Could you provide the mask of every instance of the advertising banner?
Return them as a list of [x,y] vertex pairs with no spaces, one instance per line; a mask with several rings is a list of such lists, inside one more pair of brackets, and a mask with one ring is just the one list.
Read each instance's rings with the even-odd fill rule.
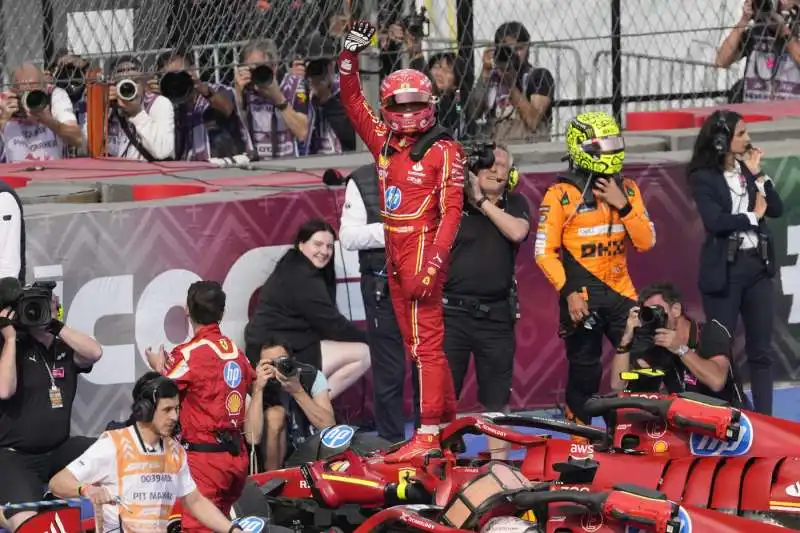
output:
[[[146,370],[143,354],[147,346],[171,348],[189,337],[183,306],[188,286],[199,278],[221,281],[229,299],[222,330],[239,343],[257,292],[292,241],[299,226],[311,217],[321,217],[338,227],[344,190],[289,191],[257,199],[145,208],[130,203],[113,210],[27,218],[28,260],[36,279],[56,279],[69,326],[94,335],[104,347],[104,358],[81,383],[74,411],[74,433],[98,434],[109,420],[128,418],[132,382]],[[675,281],[685,294],[689,312],[702,317],[696,286],[697,257],[704,231],[687,192],[683,164],[632,166],[626,172],[637,179],[657,232],[656,248],[647,253],[628,252],[632,275],[638,286],[662,280]],[[561,404],[566,375],[562,342],[557,336],[557,296],[532,259],[535,216],[530,236],[519,252],[518,271],[522,317],[517,326],[518,339],[511,408],[519,409]],[[774,176],[788,210],[785,218],[771,223],[778,240],[780,276],[775,285],[780,297],[776,312],[777,378],[794,380],[798,373],[798,331],[800,327],[800,279],[797,255],[800,250],[800,165],[797,158],[767,160],[767,170]],[[364,319],[356,254],[337,249],[338,304],[343,313],[360,322]],[[368,377],[335,402],[340,421],[356,420],[371,410],[371,391]],[[519,189],[535,214],[546,187],[554,181],[554,173],[523,175]],[[460,406],[462,411],[477,410],[475,378],[473,374],[467,381]]]

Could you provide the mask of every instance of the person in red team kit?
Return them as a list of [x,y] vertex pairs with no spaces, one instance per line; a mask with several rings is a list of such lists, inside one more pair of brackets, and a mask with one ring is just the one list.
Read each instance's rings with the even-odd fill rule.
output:
[[420,428],[409,442],[387,456],[387,460],[405,461],[439,448],[439,425],[455,419],[456,403],[452,377],[443,348],[443,320],[442,293],[450,251],[462,216],[465,156],[461,146],[436,124],[432,83],[423,72],[409,69],[395,71],[384,79],[380,88],[381,120],[375,115],[361,92],[358,54],[368,46],[376,30],[368,21],[357,21],[346,35],[344,49],[339,57],[340,93],[343,106],[356,131],[376,159],[382,195],[381,209],[385,233],[389,290],[404,342],[411,357],[419,369],[420,389]]
[[[242,437],[243,432],[247,442],[253,444],[260,441],[263,428],[262,392],[267,381],[265,369],[260,365],[255,372],[246,357],[232,340],[222,334],[219,327],[225,308],[226,296],[219,283],[212,281],[197,281],[190,286],[187,297],[187,312],[194,334],[188,342],[176,346],[168,356],[162,346],[156,353],[148,347],[146,354],[151,367],[176,382],[180,390],[180,424],[182,441],[187,450],[189,468],[201,494],[213,502],[227,516],[231,507],[241,495],[248,473],[248,453]],[[181,517],[182,531],[196,533],[210,531],[187,512]],[[245,410],[246,398],[249,393],[251,397],[250,405]]]

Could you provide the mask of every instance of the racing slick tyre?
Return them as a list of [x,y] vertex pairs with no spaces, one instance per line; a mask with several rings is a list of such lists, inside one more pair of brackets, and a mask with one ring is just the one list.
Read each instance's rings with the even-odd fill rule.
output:
[[234,519],[246,516],[261,517],[269,524],[272,518],[271,510],[265,496],[258,485],[251,479],[247,479],[244,489],[240,497],[233,505],[230,512],[230,518]]
[[[296,467],[309,462],[326,459],[347,449],[351,449],[360,455],[366,455],[372,452],[388,449],[394,444],[374,434],[362,432],[357,428],[350,426],[334,426],[312,436],[286,460],[284,468]],[[331,430],[343,435],[343,430],[338,428],[351,428],[352,435],[349,439],[345,438],[338,442],[334,442],[335,446],[328,446],[332,441],[325,438],[326,431]]]

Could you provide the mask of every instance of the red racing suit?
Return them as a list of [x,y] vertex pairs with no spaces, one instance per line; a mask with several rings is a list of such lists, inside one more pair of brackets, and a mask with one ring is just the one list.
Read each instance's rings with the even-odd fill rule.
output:
[[[249,361],[232,340],[222,335],[218,325],[214,324],[200,327],[191,340],[174,348],[169,357],[165,374],[178,384],[181,398],[180,421],[183,442],[190,444],[187,455],[190,471],[201,493],[210,500],[228,517],[231,507],[241,495],[248,473],[248,456],[242,434],[245,417],[245,401],[255,376]],[[213,445],[218,443],[217,435],[221,430],[239,436],[241,449],[238,457],[224,451],[213,452],[192,451],[191,445]],[[183,532],[210,532],[184,509],[181,520]]]
[[[451,373],[443,348],[443,287],[446,280],[448,257],[462,217],[465,156],[460,144],[450,139],[441,139],[435,142],[419,162],[413,162],[409,155],[415,138],[391,135],[388,126],[377,117],[363,96],[361,89],[357,54],[345,50],[339,55],[340,93],[343,106],[357,133],[365,143],[377,162],[381,195],[380,204],[385,233],[387,265],[391,298],[402,336],[409,354],[419,369],[420,389],[420,422],[425,425],[435,425],[455,419],[456,401]],[[418,275],[431,260],[436,260],[442,267],[434,278],[429,296],[418,300],[411,298]]]

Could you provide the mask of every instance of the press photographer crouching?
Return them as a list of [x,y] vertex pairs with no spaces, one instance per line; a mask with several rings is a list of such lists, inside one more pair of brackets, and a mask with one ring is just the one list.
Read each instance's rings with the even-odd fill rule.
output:
[[703,325],[685,315],[681,295],[675,286],[670,283],[657,283],[640,290],[637,306],[631,309],[621,343],[612,361],[611,370],[611,385],[614,390],[640,392],[660,391],[662,387],[671,393],[694,392],[721,399],[737,407],[748,407],[749,402],[741,389],[732,365],[732,337],[726,328],[715,319]]
[[14,70],[11,90],[0,95],[0,139],[4,148],[5,162],[10,163],[21,161],[61,159],[65,157],[67,147],[80,147],[84,140],[67,94],[63,89],[47,85],[44,73],[29,62]]
[[[515,325],[518,313],[515,266],[519,245],[527,239],[530,227],[529,207],[524,197],[512,191],[517,182],[518,174],[507,148],[490,145],[473,148],[467,160],[471,175],[465,188],[466,200],[460,226],[452,249],[448,276],[444,289],[444,347],[453,377],[456,395],[460,396],[471,357],[474,353],[479,401],[487,411],[502,412],[507,409],[511,392],[515,347]],[[489,438],[489,447],[494,459],[504,459],[509,445],[501,440]]]
[[132,56],[121,56],[109,64],[109,75],[111,82],[108,95],[110,103],[107,138],[107,155],[135,160],[160,161],[172,159],[175,154],[175,120],[173,107],[167,98],[146,90],[145,79],[141,62]]
[[[2,337],[2,350],[0,354],[0,470],[3,474],[3,481],[0,485],[0,503],[17,503],[42,500],[50,478],[84,452],[94,440],[83,437],[70,437],[70,420],[79,374],[88,373],[103,354],[100,344],[88,335],[73,330],[61,321],[60,307],[52,292],[56,284],[51,282],[21,287],[17,278],[0,278],[0,333]],[[36,513],[25,511],[9,511],[5,516],[12,531]]]
[[167,52],[158,58],[157,65],[160,75],[155,79],[150,81],[150,90],[167,98],[173,104],[175,120],[175,159],[179,160],[223,162],[226,157],[230,162],[245,163],[249,161],[245,155],[246,148],[243,137],[243,125],[237,115],[233,89],[224,85],[207,83],[200,80],[198,71],[191,54],[181,50]]
[[260,354],[261,362],[268,362],[267,372],[269,377],[264,393],[265,423],[265,470],[272,470],[281,468],[285,460],[300,448],[303,443],[312,435],[325,428],[335,425],[334,412],[330,396],[328,383],[323,373],[312,365],[300,363],[292,357],[285,344],[274,340],[268,340],[263,346]]

